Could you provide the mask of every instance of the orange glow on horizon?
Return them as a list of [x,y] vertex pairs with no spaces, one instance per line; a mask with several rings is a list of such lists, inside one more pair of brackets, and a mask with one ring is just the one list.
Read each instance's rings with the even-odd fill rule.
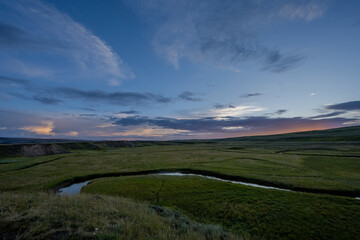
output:
[[[313,123],[309,124],[301,124],[294,126],[290,126],[286,128],[279,129],[259,130],[252,132],[250,131],[240,135],[237,132],[237,137],[250,136],[269,135],[273,135],[291,133],[302,132],[319,130],[323,130],[340,127],[339,126],[335,126],[332,124],[316,123]],[[230,136],[233,137],[235,136]]]

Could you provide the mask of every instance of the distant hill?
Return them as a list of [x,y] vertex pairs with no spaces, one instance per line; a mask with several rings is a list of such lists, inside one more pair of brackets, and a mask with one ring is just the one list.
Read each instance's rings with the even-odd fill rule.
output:
[[91,142],[99,144],[104,143],[107,145],[116,145],[116,142],[136,142],[137,144],[141,143],[147,145],[146,143],[159,144],[186,144],[203,142],[224,141],[360,141],[360,126],[355,126],[353,127],[347,127],[324,130],[320,130],[312,131],[289,133],[283,134],[254,136],[240,137],[220,139],[198,140],[185,140],[163,141],[96,141],[86,140],[64,139],[53,139],[31,138],[8,138],[0,137],[0,144],[31,144],[54,143],[70,143]]
[[360,142],[360,126],[353,127],[347,127],[334,129],[302,132],[275,135],[257,136],[208,140],[189,140],[167,141],[90,141],[82,140],[60,139],[47,139],[25,138],[0,138],[0,157],[13,156],[38,156],[68,152],[74,150],[96,150],[112,148],[135,147],[140,147],[154,145],[169,145],[192,144],[212,144],[223,143],[227,144],[248,143],[252,144],[257,142],[261,144],[264,142],[269,145],[270,143],[299,142],[315,143],[338,142]]
[[242,137],[222,139],[219,141],[305,141],[310,142],[315,141],[313,142],[328,141],[360,141],[360,126],[356,126],[352,127],[347,127],[324,130],[320,130],[301,132],[291,133],[272,135],[266,135],[256,136]]
[[0,144],[22,144],[41,143],[54,143],[73,142],[80,142],[85,140],[64,139],[51,139],[33,138],[10,138],[0,137]]

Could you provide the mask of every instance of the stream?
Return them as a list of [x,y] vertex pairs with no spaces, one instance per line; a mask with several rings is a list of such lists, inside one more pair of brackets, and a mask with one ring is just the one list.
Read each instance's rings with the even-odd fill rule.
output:
[[[254,187],[284,191],[294,191],[289,189],[268,186],[258,184],[245,182],[241,181],[229,180],[217,177],[210,176],[202,174],[187,173],[179,172],[158,172],[160,173],[155,173],[145,174],[148,175],[154,175],[175,176],[192,176],[203,177],[208,179],[237,184]],[[84,187],[91,182],[91,180],[87,180],[87,181],[72,184],[69,186],[61,188],[58,190],[59,195],[64,195],[71,196],[76,195],[80,193],[83,187]],[[355,199],[360,200],[360,197],[355,197]],[[138,175],[142,175],[144,174],[140,174]],[[100,177],[98,178],[102,178],[104,177]]]

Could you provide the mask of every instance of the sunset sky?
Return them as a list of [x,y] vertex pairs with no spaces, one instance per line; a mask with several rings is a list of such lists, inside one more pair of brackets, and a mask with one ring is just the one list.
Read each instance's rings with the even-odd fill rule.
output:
[[360,0],[300,0],[296,1],[274,0],[177,0],[41,0],[0,0],[0,137],[76,138],[81,139],[140,139],[151,140],[219,138],[311,130],[360,125]]

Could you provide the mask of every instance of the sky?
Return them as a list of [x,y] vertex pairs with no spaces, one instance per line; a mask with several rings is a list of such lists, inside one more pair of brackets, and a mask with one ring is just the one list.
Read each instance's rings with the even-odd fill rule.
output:
[[354,0],[181,0],[106,0],[0,0],[0,137],[61,138],[104,140],[154,140],[223,138],[314,130],[360,125],[360,1]]

